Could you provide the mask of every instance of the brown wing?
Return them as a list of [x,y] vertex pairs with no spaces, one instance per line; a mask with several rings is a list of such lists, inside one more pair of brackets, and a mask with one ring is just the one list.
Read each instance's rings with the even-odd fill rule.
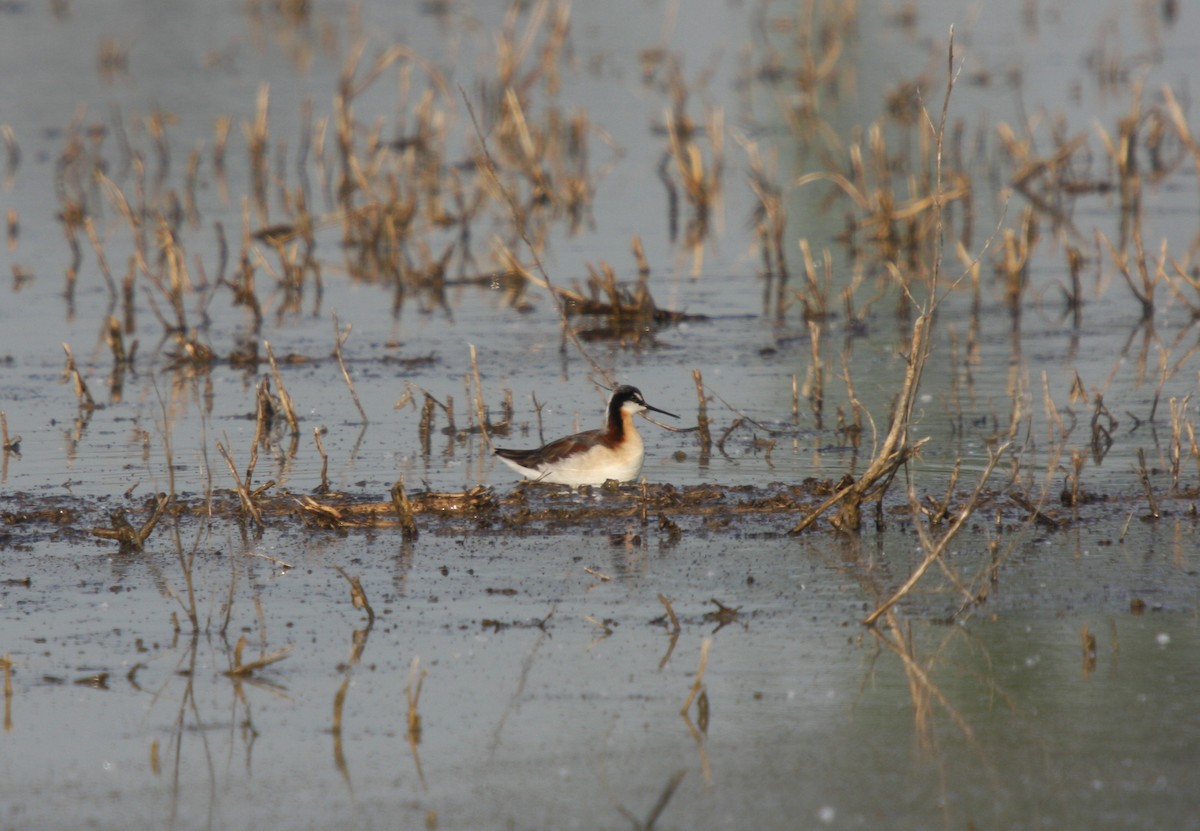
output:
[[522,450],[503,448],[495,448],[494,453],[525,467],[536,470],[540,465],[556,463],[573,453],[587,450],[598,442],[604,443],[604,433],[600,429],[580,433],[558,439],[536,449]]

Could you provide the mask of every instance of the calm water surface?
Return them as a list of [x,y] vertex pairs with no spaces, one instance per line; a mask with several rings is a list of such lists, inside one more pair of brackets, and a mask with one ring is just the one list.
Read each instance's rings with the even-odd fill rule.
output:
[[[945,561],[988,601],[947,624],[964,600],[952,581],[932,572],[889,628],[865,629],[860,620],[908,577],[923,553],[902,509],[884,530],[846,540],[825,529],[790,539],[791,515],[709,521],[682,515],[678,542],[655,521],[601,520],[570,531],[429,528],[413,543],[388,528],[335,534],[277,520],[260,532],[223,518],[163,523],[137,556],[86,533],[119,505],[142,517],[144,496],[171,487],[192,498],[232,483],[215,443],[227,445],[243,470],[254,436],[255,386],[267,367],[240,369],[224,359],[246,342],[268,340],[279,357],[302,424],[294,453],[284,437],[260,457],[255,481],[306,495],[321,482],[313,429],[322,427],[331,486],[352,495],[383,500],[396,479],[441,490],[515,485],[475,434],[450,437],[439,409],[428,454],[419,446],[422,391],[454,404],[459,428],[472,420],[472,347],[491,416],[512,393],[514,446],[596,425],[604,401],[545,291],[531,288],[516,312],[501,282],[471,279],[497,268],[496,237],[520,250],[505,212],[493,210],[472,226],[473,268],[454,260],[444,302],[349,277],[335,221],[317,234],[324,286],[291,308],[264,245],[257,278],[265,317],[260,331],[217,278],[219,222],[236,256],[250,183],[246,133],[264,84],[269,101],[270,223],[287,218],[277,188],[308,178],[315,213],[334,215],[318,163],[335,167],[334,128],[301,160],[303,125],[332,117],[340,76],[360,38],[370,59],[395,45],[422,59],[406,76],[392,67],[354,103],[360,135],[406,136],[429,69],[439,73],[448,155],[460,159],[476,141],[464,95],[491,129],[483,79],[494,78],[503,6],[314,2],[302,18],[270,5],[173,3],[0,4],[0,123],[11,129],[0,206],[18,225],[1,253],[0,404],[21,444],[0,469],[0,511],[75,501],[88,520],[30,537],[17,523],[0,529],[0,652],[12,660],[0,754],[0,828],[723,828],[1200,828],[1194,784],[1199,656],[1195,516],[1186,497],[1166,501],[1162,520],[1145,523],[1136,456],[1144,452],[1160,498],[1171,488],[1171,398],[1181,407],[1196,385],[1191,285],[1158,283],[1147,320],[1101,239],[1122,233],[1118,193],[1079,193],[1059,216],[1040,209],[1019,315],[1012,314],[995,266],[1031,200],[1013,190],[1000,124],[1045,157],[1063,136],[1082,136],[1090,152],[1074,160],[1074,181],[1114,180],[1104,143],[1140,100],[1138,140],[1150,141],[1168,84],[1187,110],[1198,23],[1192,9],[1171,4],[863,2],[853,26],[838,29],[837,89],[777,81],[804,64],[798,36],[836,18],[831,9],[723,2],[575,4],[556,91],[534,82],[537,108],[587,114],[594,201],[579,231],[551,227],[543,264],[560,287],[580,283],[603,261],[633,279],[632,236],[643,240],[656,304],[706,317],[659,330],[640,346],[585,340],[596,364],[694,424],[698,368],[722,452],[702,460],[695,435],[645,427],[648,481],[759,487],[861,471],[872,439],[856,450],[836,422],[850,407],[841,361],[880,433],[904,370],[905,320],[874,248],[853,257],[842,241],[852,206],[823,183],[792,187],[795,176],[827,168],[905,86],[936,115],[944,90],[948,30],[963,64],[948,117],[972,184],[972,255],[981,261],[978,295],[967,280],[944,300],[914,435],[932,437],[910,474],[918,496],[941,499],[957,460],[967,489],[984,466],[989,437],[1018,424],[1003,482],[1056,498],[1074,450],[1085,455],[1084,488],[1106,496],[1066,530],[1046,530],[999,499],[953,542]],[[73,296],[64,296],[72,253],[61,219],[63,193],[82,193],[115,280],[124,279],[135,245],[109,191],[63,160],[73,135],[123,193],[194,194],[197,220],[179,226],[196,291],[187,297],[188,318],[220,359],[208,369],[173,369],[163,298],[140,276],[135,301],[137,359],[118,384],[105,334],[108,314],[125,316],[84,233]],[[722,117],[722,187],[700,258],[685,246],[686,202],[672,239],[668,191],[659,179],[670,60],[688,88],[687,114],[699,124]],[[1151,263],[1190,274],[1198,193],[1190,159],[1159,179],[1144,143],[1141,234]],[[752,228],[749,144],[773,167],[787,215],[788,309],[776,309]],[[830,316],[820,333],[825,405],[812,404],[812,331],[801,315],[802,237],[829,267]],[[1076,324],[1063,301],[1068,246],[1084,252],[1083,311]],[[351,330],[343,350],[367,419],[355,407],[333,354],[335,318]],[[63,376],[66,343],[99,406],[87,414]],[[898,170],[920,151],[914,137],[890,124],[888,152]],[[177,552],[193,553],[198,634],[182,615],[189,593]],[[241,636],[243,662],[290,648],[284,658],[246,676],[229,675]],[[849,334],[840,292],[856,278],[864,328]],[[370,626],[335,566],[359,578],[377,617]],[[1103,457],[1090,446],[1101,401],[1115,440]],[[231,118],[224,176],[212,160],[219,118]],[[705,653],[702,704],[680,713]],[[1185,439],[1178,493],[1197,486]],[[647,82],[642,69],[655,54],[668,56]],[[408,697],[422,677],[414,732]],[[515,16],[521,34],[543,6]],[[660,594],[680,618],[674,638]],[[1167,138],[1164,158],[1189,155]],[[948,256],[946,287],[963,266]],[[796,121],[817,100],[820,119]]]

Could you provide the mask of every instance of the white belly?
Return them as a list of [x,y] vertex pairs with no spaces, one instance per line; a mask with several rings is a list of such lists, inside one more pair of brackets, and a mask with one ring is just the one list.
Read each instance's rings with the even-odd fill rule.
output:
[[584,485],[600,485],[610,479],[626,482],[637,478],[642,468],[644,457],[644,445],[636,430],[628,430],[624,441],[618,449],[597,445],[585,452],[531,469],[500,457],[507,464],[528,478],[537,481],[575,486]]

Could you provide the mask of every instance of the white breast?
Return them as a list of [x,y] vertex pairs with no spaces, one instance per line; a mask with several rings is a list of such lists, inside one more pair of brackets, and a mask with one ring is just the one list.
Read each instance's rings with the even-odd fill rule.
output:
[[625,439],[618,449],[611,449],[600,444],[583,453],[575,454],[552,465],[541,465],[534,477],[544,482],[564,484],[575,486],[586,484],[599,485],[611,478],[623,483],[637,478],[642,468],[644,457],[644,443],[636,430],[630,424],[625,431]]

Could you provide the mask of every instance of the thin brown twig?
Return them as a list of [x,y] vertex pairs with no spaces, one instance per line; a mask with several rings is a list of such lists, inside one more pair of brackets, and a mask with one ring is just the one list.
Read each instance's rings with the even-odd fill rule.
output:
[[219,440],[216,444],[218,451],[226,462],[235,481],[235,489],[243,507],[257,525],[261,528],[264,524],[261,514],[245,484],[238,473],[234,462],[228,450]]
[[932,564],[940,558],[949,544],[973,513],[984,485],[1010,444],[1006,442],[994,449],[989,449],[989,460],[971,496],[963,507],[959,510],[950,526],[934,546],[928,548],[926,556],[905,582],[896,592],[864,619],[863,624],[872,627],[879,618],[911,591]]
[[335,338],[335,355],[347,386],[364,425],[370,422],[357,393],[352,379],[346,366],[342,351],[342,347],[352,330],[352,324],[348,324],[343,334],[336,315],[335,313],[333,319]]
[[292,399],[285,386],[269,341],[264,341],[263,343],[275,381],[281,406],[291,429],[291,433],[294,437],[299,434],[298,420],[295,411]]
[[699,663],[695,678],[683,705],[680,710],[680,714],[686,716],[693,702],[703,686],[703,679],[707,664],[712,641],[712,637],[705,637],[701,642],[701,651]]

